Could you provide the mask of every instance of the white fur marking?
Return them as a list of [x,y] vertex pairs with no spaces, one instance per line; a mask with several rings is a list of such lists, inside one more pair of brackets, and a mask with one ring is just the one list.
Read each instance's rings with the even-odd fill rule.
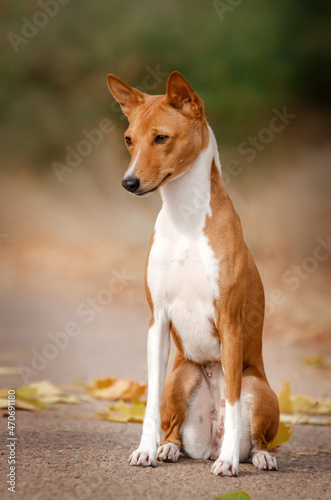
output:
[[132,164],[128,171],[126,173],[125,177],[132,176],[134,175],[135,168],[137,164],[138,159],[140,155],[140,149],[134,159],[133,163]]
[[168,359],[169,354],[170,338],[169,326],[162,316],[155,315],[154,323],[149,330],[147,347],[148,371],[148,395],[145,418],[144,419],[142,436],[138,449],[129,456],[130,465],[141,465],[143,466],[156,465],[156,459],[157,449],[160,444],[160,405],[162,392],[165,378]]
[[212,336],[212,326],[209,320],[214,320],[214,301],[218,294],[218,261],[215,257],[204,231],[206,217],[211,216],[210,199],[210,175],[212,160],[218,154],[213,142],[210,138],[208,145],[184,174],[164,185],[161,189],[163,204],[155,225],[154,240],[149,259],[147,278],[154,306],[158,310],[162,311],[173,324],[180,334],[183,344],[185,356],[195,362],[203,362],[208,360],[220,361],[221,347],[218,339]]
[[228,476],[238,475],[239,457],[239,451],[241,435],[241,403],[239,399],[233,406],[226,400],[225,415],[225,432],[220,456],[214,463],[211,469],[211,472],[216,475],[230,475]]
[[213,144],[214,153],[214,157],[216,165],[220,173],[222,174],[221,167],[221,165],[218,151],[218,147],[216,139],[212,130],[210,126],[208,125],[210,140],[211,140]]

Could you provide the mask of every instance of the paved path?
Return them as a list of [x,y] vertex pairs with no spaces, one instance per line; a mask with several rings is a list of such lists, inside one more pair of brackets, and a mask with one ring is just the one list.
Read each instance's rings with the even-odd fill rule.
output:
[[[129,454],[138,444],[142,426],[135,424],[116,424],[94,418],[95,408],[89,403],[78,406],[56,405],[55,409],[39,414],[17,412],[18,440],[17,454],[18,461],[16,498],[25,500],[72,499],[166,499],[212,499],[214,494],[236,490],[246,490],[255,499],[321,499],[331,498],[331,427],[298,426],[290,443],[282,447],[277,453],[280,471],[270,473],[258,471],[250,464],[241,464],[239,478],[219,478],[210,473],[211,461],[195,461],[183,458],[176,464],[161,463],[155,468],[142,469],[129,466],[126,461]],[[40,352],[50,340],[47,334],[61,332],[69,321],[77,321],[82,331],[71,342],[32,379],[47,379],[59,383],[69,384],[74,380],[91,379],[108,375],[146,380],[146,335],[149,316],[147,308],[120,303],[116,303],[98,313],[92,322],[86,323],[76,315],[77,302],[63,304],[51,296],[35,297],[20,293],[8,294],[1,298],[2,332],[2,352],[23,348],[26,352],[18,359],[10,360],[5,364],[31,366],[33,348]],[[330,396],[330,374],[316,368],[302,365],[301,358],[308,352],[285,343],[267,340],[264,347],[266,368],[271,385],[278,391],[284,379],[290,379],[295,393],[301,392],[313,396]],[[4,417],[1,429],[0,498],[13,498],[13,494],[6,491],[5,481],[8,467],[4,442],[7,436]],[[7,387],[11,384],[21,385],[21,381],[15,377],[0,377],[1,387]]]
[[[245,490],[255,499],[331,499],[331,453],[330,428],[301,426],[296,428],[292,441],[276,453],[279,465],[279,472],[265,472],[256,470],[252,464],[241,464],[239,476],[235,478],[216,477],[210,473],[211,462],[181,458],[177,464],[161,463],[155,468],[130,467],[127,462],[128,455],[136,446],[140,438],[141,424],[117,424],[93,418],[94,410],[89,405],[68,408],[60,405],[55,410],[38,415],[25,412],[18,413],[19,440],[17,454],[19,462],[17,473],[17,490],[15,498],[26,500],[48,500],[61,498],[67,500],[148,499],[152,500],[169,498],[181,500],[198,499],[213,499],[212,495],[237,490]],[[8,468],[4,458],[0,465],[1,489],[1,499],[14,498],[12,493],[5,493],[4,480]]]

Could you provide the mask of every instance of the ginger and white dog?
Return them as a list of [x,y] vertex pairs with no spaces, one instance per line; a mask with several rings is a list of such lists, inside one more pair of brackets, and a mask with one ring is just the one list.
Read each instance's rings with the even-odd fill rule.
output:
[[[111,92],[120,105],[130,124],[124,139],[132,158],[122,183],[127,190],[140,197],[159,189],[163,202],[152,236],[146,270],[146,293],[152,314],[148,336],[148,398],[140,445],[129,458],[130,465],[155,466],[157,459],[176,462],[181,452],[192,458],[215,460],[210,471],[216,475],[237,476],[239,462],[251,460],[258,469],[277,470],[277,461],[267,450],[267,445],[276,435],[279,423],[278,401],[267,380],[262,359],[262,333],[264,314],[264,290],[256,265],[244,241],[240,220],[225,190],[215,137],[205,118],[203,102],[180,73],[174,71],[168,78],[166,95],[151,96],[131,87],[116,77],[108,74],[108,84]],[[177,352],[172,372],[165,381],[171,333]],[[160,426],[165,434],[161,445]]]

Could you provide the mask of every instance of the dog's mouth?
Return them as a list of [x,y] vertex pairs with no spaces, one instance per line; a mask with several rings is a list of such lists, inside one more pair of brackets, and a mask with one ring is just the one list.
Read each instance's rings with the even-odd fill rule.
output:
[[134,192],[135,195],[140,196],[144,196],[150,194],[154,192],[164,184],[167,179],[171,176],[171,173],[168,173],[162,180],[158,185],[151,189],[146,191],[140,191]]

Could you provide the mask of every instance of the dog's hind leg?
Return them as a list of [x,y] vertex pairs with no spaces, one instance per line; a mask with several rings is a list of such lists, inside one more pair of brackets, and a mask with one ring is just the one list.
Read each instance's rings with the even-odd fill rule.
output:
[[277,433],[279,424],[279,406],[277,397],[270,387],[266,380],[255,375],[253,369],[248,369],[246,375],[244,371],[243,382],[243,389],[253,396],[249,400],[249,404],[251,412],[251,432],[252,448],[250,454],[251,461],[258,469],[265,470],[278,470],[276,459],[269,453],[267,445],[273,440]]
[[163,444],[158,448],[157,456],[160,460],[176,462],[178,460],[181,448],[181,435],[180,430],[182,425],[185,420],[190,397],[192,392],[199,382],[202,377],[201,369],[195,363],[185,360],[181,354],[177,353],[173,371],[166,379],[161,404],[161,428],[164,433]]

